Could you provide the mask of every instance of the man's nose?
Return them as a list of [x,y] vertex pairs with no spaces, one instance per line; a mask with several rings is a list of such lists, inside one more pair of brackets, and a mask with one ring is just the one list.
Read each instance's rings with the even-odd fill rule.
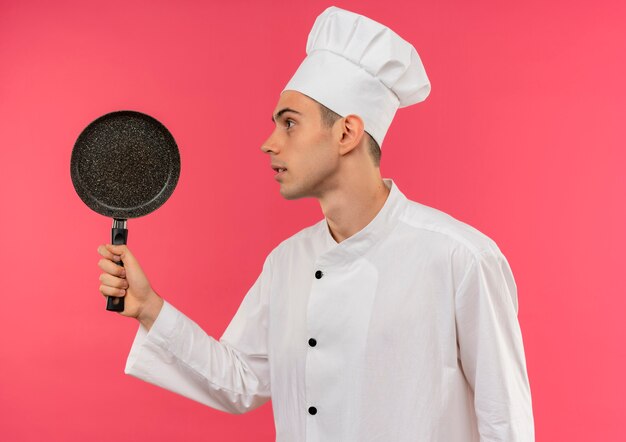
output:
[[275,141],[272,133],[268,139],[261,145],[261,148],[262,152],[267,153],[274,153],[274,154],[278,153],[279,149]]

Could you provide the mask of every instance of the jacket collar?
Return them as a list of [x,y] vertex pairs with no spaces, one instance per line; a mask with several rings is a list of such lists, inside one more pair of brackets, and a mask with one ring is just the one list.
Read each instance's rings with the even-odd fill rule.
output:
[[319,234],[323,237],[325,251],[318,258],[318,265],[331,265],[353,260],[366,254],[377,242],[386,237],[397,224],[401,213],[408,200],[391,179],[384,179],[384,183],[391,190],[383,206],[371,222],[358,232],[340,243],[336,242],[332,236],[326,218],[319,223]]

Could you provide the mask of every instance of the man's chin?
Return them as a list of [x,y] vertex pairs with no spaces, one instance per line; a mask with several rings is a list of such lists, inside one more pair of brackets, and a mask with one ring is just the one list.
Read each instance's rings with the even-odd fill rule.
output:
[[287,200],[295,200],[303,198],[309,196],[303,192],[299,192],[293,189],[288,189],[285,185],[281,185],[279,190],[282,197]]

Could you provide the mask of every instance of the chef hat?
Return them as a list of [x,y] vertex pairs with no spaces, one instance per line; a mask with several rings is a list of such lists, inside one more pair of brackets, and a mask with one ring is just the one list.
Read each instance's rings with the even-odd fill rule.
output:
[[430,83],[418,54],[413,46],[387,27],[361,15],[332,6],[325,10],[316,20],[309,34],[306,48],[307,56],[284,89],[298,91],[319,102],[341,116],[356,114],[363,119],[366,131],[381,145],[397,109],[423,101],[430,93]]

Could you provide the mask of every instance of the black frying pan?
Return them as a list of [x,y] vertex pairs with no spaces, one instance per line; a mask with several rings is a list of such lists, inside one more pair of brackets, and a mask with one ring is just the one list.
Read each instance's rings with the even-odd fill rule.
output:
[[[145,114],[133,111],[118,111],[103,115],[88,125],[80,134],[73,148],[71,159],[71,177],[75,190],[88,207],[100,214],[113,218],[112,235],[112,244],[127,244],[127,219],[143,216],[157,209],[170,197],[177,183],[180,172],[180,156],[176,142],[168,130],[157,120]],[[120,312],[124,310],[124,297],[107,297],[107,310]]]

